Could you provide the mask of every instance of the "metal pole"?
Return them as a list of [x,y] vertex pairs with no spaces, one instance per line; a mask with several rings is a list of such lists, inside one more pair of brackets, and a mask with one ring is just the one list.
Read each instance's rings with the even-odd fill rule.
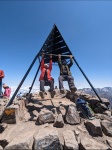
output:
[[100,101],[101,102],[104,104],[105,104],[101,99],[100,97],[91,83],[81,68],[74,57],[73,58],[74,62],[75,62],[79,69],[82,73],[91,87],[96,95]]
[[[44,53],[44,55],[47,55],[58,56],[57,54],[50,54]],[[60,53],[60,55],[65,57],[69,57],[71,55],[61,55]],[[41,55],[42,55],[42,54],[41,53]]]
[[30,66],[27,71],[20,83],[17,88],[10,100],[6,106],[7,107],[12,104],[13,101],[15,97],[22,85],[24,81],[29,73],[35,62],[38,56],[38,54],[37,54]]
[[29,93],[31,92],[33,86],[37,76],[40,68],[41,63],[39,61],[39,66],[35,75],[34,79],[30,88]]

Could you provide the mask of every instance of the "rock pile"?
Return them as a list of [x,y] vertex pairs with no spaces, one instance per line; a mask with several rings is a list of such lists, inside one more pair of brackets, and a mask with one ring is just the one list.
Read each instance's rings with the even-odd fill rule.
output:
[[101,103],[98,98],[92,96],[78,91],[75,93],[88,102],[90,107],[92,108],[95,113],[95,120],[89,120],[81,116],[79,111],[77,110],[76,105],[73,100],[75,95],[66,93],[65,95],[61,95],[57,89],[55,97],[51,99],[50,95],[48,91],[45,99],[41,99],[38,93],[32,93],[28,95],[25,95],[19,99],[15,99],[12,105],[5,109],[6,101],[0,98],[0,109],[1,115],[4,109],[4,113],[1,121],[0,128],[0,149],[23,149],[46,150],[46,149],[53,150],[72,150],[89,149],[87,150],[94,149],[112,149],[112,116],[111,111],[107,108],[110,104],[108,99],[102,98],[104,104]]

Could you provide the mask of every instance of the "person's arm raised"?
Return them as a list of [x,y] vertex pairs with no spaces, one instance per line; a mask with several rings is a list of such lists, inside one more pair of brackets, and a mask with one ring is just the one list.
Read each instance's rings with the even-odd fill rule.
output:
[[49,69],[51,72],[52,68],[52,53],[50,56]]
[[58,65],[61,66],[62,65],[61,56],[62,55],[58,54]]
[[69,69],[73,64],[73,60],[72,57],[74,56],[70,55],[70,63],[68,65]]

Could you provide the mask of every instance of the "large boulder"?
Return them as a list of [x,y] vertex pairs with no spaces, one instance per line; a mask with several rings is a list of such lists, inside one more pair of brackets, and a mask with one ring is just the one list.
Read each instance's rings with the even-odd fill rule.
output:
[[6,149],[32,149],[33,143],[33,138],[34,132],[30,131],[26,132],[25,133],[23,132],[14,138],[5,148]]
[[83,137],[81,138],[80,149],[89,150],[104,150],[102,149],[107,150],[110,149],[108,148],[110,147],[96,140],[89,137]]
[[[11,149],[12,149],[12,147],[15,147],[16,150],[17,146],[18,145],[19,145],[18,148],[19,146],[21,150],[21,143],[25,144],[23,145],[28,145],[26,146],[28,150],[29,145],[28,147],[29,144],[27,143],[28,141],[26,140],[31,139],[33,139],[33,136],[35,132],[39,130],[39,126],[38,128],[33,122],[24,122],[26,123],[21,123],[10,125],[8,125],[6,129],[0,134],[0,144],[4,149],[7,145],[8,147],[7,146],[7,150],[8,148]],[[11,146],[11,148],[9,147]],[[30,148],[31,150],[31,147]]]
[[63,132],[64,141],[65,141],[64,149],[67,150],[78,150],[79,149],[78,142],[77,143],[76,138],[73,131],[71,130],[67,130]]
[[93,120],[89,120],[85,121],[85,124],[89,132],[92,136],[102,136],[103,134],[102,135],[102,130],[101,126],[100,121],[99,119],[95,119]]
[[107,106],[105,104],[99,103],[95,106],[97,107],[94,109],[95,113],[101,113],[102,114],[107,110]]
[[59,114],[56,118],[53,126],[58,128],[62,128],[64,126],[64,122],[63,119],[62,114]]
[[75,124],[79,124],[80,122],[80,117],[78,111],[77,113],[77,109],[75,105],[69,105],[66,116],[66,119],[67,123],[72,124],[72,125]]
[[39,114],[37,121],[37,125],[39,122],[39,124],[52,123],[55,121],[55,116],[54,118],[53,112],[46,109],[42,109],[40,113]]
[[61,150],[62,148],[59,140],[58,133],[57,131],[51,128],[44,128],[40,130],[39,130],[38,134],[34,137],[34,149],[37,150]]
[[104,119],[101,123],[102,129],[105,135],[112,137],[112,122],[105,120]]

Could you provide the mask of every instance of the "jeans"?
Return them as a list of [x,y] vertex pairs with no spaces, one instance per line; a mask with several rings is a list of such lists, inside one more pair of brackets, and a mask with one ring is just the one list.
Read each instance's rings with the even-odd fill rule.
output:
[[63,81],[68,81],[69,89],[74,88],[75,88],[74,79],[72,76],[66,75],[61,75],[61,77],[60,75],[58,79],[59,81],[59,89],[63,89]]
[[46,84],[46,82],[49,87],[50,85],[50,91],[53,91],[54,89],[54,81],[52,80],[44,81],[46,80],[40,80],[40,91],[44,92],[45,91],[44,87]]

